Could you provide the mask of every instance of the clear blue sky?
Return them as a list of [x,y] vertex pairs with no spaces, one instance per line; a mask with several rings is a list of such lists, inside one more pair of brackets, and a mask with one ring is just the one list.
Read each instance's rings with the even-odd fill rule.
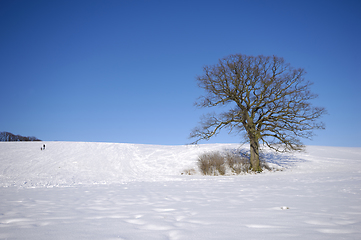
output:
[[[190,132],[198,123],[200,116],[207,111],[198,109],[192,105],[203,92],[196,86],[195,77],[202,74],[202,67],[230,54],[240,53],[248,55],[275,55],[282,57],[294,67],[304,68],[307,72],[306,78],[314,83],[312,90],[320,96],[313,105],[325,107],[330,113],[322,119],[326,124],[326,130],[317,131],[313,141],[304,140],[304,144],[336,146],[361,146],[361,4],[359,0],[293,1],[227,1],[183,1],[61,0],[0,0],[0,7],[0,130],[27,136],[35,136],[46,141],[93,141],[177,145],[192,142],[188,138]],[[236,143],[241,141],[240,137],[224,133],[208,142]]]

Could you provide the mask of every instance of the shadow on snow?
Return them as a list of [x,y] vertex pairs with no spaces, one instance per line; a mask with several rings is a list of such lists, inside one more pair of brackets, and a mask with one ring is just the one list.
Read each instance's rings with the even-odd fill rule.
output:
[[[301,163],[308,161],[304,159],[297,156],[293,153],[278,153],[271,150],[260,150],[260,160],[269,164],[274,164],[280,167],[285,168],[289,168]],[[234,149],[227,149],[227,151],[229,151],[235,154],[239,154],[242,157],[250,158],[250,151],[249,149],[241,148],[236,148]]]

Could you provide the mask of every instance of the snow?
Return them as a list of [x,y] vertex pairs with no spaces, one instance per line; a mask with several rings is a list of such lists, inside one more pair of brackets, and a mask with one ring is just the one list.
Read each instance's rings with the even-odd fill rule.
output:
[[[307,146],[306,152],[280,155],[265,151],[271,166],[284,170],[234,176],[222,176],[182,175],[185,169],[196,168],[197,156],[203,152],[239,148],[238,144],[208,144],[184,146],[164,146],[133,144],[66,142],[0,142],[0,239],[185,239],[361,239],[361,148]],[[40,150],[42,144],[46,144],[46,150]]]

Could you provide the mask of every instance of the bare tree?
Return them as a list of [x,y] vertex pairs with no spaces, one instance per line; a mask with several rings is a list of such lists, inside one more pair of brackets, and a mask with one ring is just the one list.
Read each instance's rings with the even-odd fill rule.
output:
[[314,129],[324,129],[324,123],[315,121],[321,116],[326,113],[326,109],[312,106],[310,101],[318,96],[310,92],[311,83],[304,80],[305,70],[293,68],[280,57],[272,56],[249,56],[238,54],[219,59],[218,64],[205,66],[203,75],[196,77],[199,86],[205,90],[206,95],[200,97],[195,105],[202,108],[220,106],[228,106],[227,110],[219,114],[214,113],[204,116],[199,126],[192,131],[190,137],[196,139],[195,144],[202,140],[207,140],[218,133],[221,129],[228,128],[229,132],[243,133],[246,141],[250,143],[250,153],[251,171],[262,171],[259,158],[260,147],[261,143],[278,152],[298,151],[304,148],[299,138],[312,138]]

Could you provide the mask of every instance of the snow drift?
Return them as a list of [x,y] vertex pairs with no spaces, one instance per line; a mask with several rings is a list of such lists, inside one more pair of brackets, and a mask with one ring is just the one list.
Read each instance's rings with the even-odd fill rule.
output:
[[[197,155],[209,151],[239,148],[238,144],[207,144],[195,146],[163,146],[132,144],[101,143],[53,142],[4,142],[0,146],[0,239],[28,239],[32,240],[53,239],[167,239],[171,240],[204,239],[361,239],[361,148],[347,148],[308,146],[306,152],[289,155],[279,155],[265,151],[266,157],[272,166],[284,169],[284,171],[266,172],[259,174],[215,177],[198,175],[188,176],[181,174],[184,169],[196,167]],[[46,143],[46,150],[39,150]]]

